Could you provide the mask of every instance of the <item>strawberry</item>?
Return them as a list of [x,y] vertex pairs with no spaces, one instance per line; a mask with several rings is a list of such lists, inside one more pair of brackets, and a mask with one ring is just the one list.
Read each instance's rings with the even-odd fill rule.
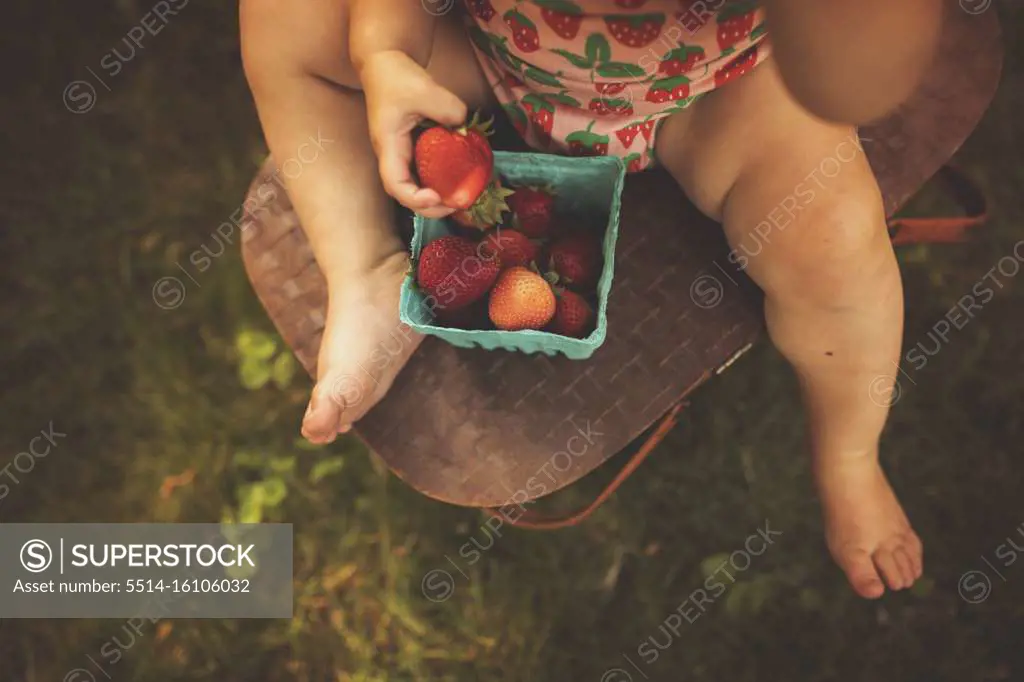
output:
[[615,133],[624,147],[628,149],[640,132],[641,124],[637,123],[633,123],[620,129]]
[[615,4],[620,7],[627,9],[635,9],[640,7],[648,1],[646,0],[614,0]]
[[638,153],[632,153],[622,159],[627,164],[627,172],[639,172],[645,169],[641,166],[642,155]]
[[564,138],[568,144],[570,153],[577,156],[602,156],[607,155],[608,149],[608,145],[610,140],[607,135],[600,135],[590,132],[595,122],[592,120],[585,130],[571,133]]
[[489,317],[498,329],[513,331],[543,328],[554,316],[556,308],[555,296],[548,282],[538,274],[524,267],[515,266],[501,272],[490,295],[489,306]]
[[538,50],[540,46],[539,35],[535,24],[523,14],[517,10],[513,9],[506,12],[503,16],[505,23],[513,32],[513,41],[518,49],[524,53],[529,53]]
[[651,43],[661,34],[661,30],[665,20],[665,14],[644,14],[642,15],[608,15],[605,19],[609,32],[615,40],[628,47],[638,48],[643,47]]
[[417,172],[422,185],[437,192],[446,206],[458,209],[466,209],[472,206],[491,182],[493,171],[493,153],[486,138],[488,124],[479,125],[475,117],[469,125],[452,130],[439,126],[427,129],[415,143],[415,160]]
[[552,220],[554,204],[554,197],[549,189],[533,187],[520,187],[507,200],[508,204],[514,215],[518,229],[529,238],[542,238],[547,236],[550,230]]
[[753,69],[757,61],[758,46],[755,45],[725,65],[715,73],[715,83],[716,87],[721,87],[727,83],[732,81],[749,72]]
[[645,98],[648,102],[659,103],[683,99],[689,96],[690,90],[690,80],[685,76],[680,75],[674,77],[656,80],[652,84]]
[[[537,259],[538,251],[538,246],[522,232],[514,229],[497,229],[484,236],[483,240],[497,257],[502,270],[515,266],[527,267]],[[489,253],[483,252],[484,257],[488,257]]]
[[422,249],[416,266],[417,282],[423,291],[436,299],[437,308],[452,310],[464,307],[483,297],[492,286],[501,268],[498,260],[477,253],[477,244],[470,240],[457,236],[444,236],[432,241]]
[[595,89],[598,94],[610,96],[620,93],[626,88],[626,83],[622,82],[605,82],[603,83],[595,83]]
[[549,144],[551,140],[551,133],[553,128],[555,107],[541,95],[529,94],[522,98],[521,102],[531,122],[538,137],[543,144]]
[[572,291],[559,287],[555,289],[556,301],[556,307],[555,314],[545,330],[557,334],[574,338],[584,338],[592,331],[594,314],[592,307],[583,297]]
[[496,11],[489,0],[466,0],[466,3],[473,15],[484,22],[488,22],[496,15]]
[[541,14],[543,19],[559,37],[569,40],[576,38],[582,23],[583,13],[581,9],[576,3],[569,0],[535,0],[535,4],[541,6]]
[[496,181],[492,181],[470,208],[457,211],[451,215],[453,221],[464,227],[482,230],[490,229],[501,223],[505,212],[509,211],[507,200],[514,192],[505,188]]
[[685,73],[691,70],[705,58],[705,50],[699,46],[690,46],[682,45],[667,54],[659,64],[658,72],[662,75],[668,77],[677,76]]
[[589,104],[589,108],[596,116],[625,115],[631,115],[633,112],[633,105],[629,100],[625,99],[593,98]]
[[548,250],[547,259],[549,271],[558,274],[559,282],[579,291],[592,288],[597,282],[601,273],[602,265],[601,243],[593,234],[580,232],[563,237],[554,242]]
[[753,29],[756,15],[755,4],[751,2],[741,2],[728,5],[717,16],[718,25],[716,35],[719,48],[725,50],[732,47],[749,36]]
[[649,118],[644,123],[640,124],[640,133],[649,144],[652,138],[653,132],[657,124],[657,121]]

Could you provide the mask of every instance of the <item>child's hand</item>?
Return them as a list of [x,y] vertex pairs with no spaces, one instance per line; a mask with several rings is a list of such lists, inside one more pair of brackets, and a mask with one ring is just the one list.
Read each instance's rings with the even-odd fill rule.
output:
[[385,191],[403,205],[428,217],[440,218],[450,214],[454,210],[442,205],[439,195],[434,190],[419,188],[410,172],[413,150],[411,133],[415,126],[426,118],[445,125],[456,126],[465,122],[468,108],[457,96],[436,83],[426,70],[405,54],[397,51],[386,51],[373,54],[363,62],[360,75],[366,101],[370,136],[379,161],[379,170]]

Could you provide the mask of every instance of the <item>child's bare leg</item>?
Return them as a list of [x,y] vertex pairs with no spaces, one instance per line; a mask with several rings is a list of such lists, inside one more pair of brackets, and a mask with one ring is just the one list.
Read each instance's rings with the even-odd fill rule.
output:
[[[350,0],[305,0],[285,3],[274,0],[242,0],[243,53],[248,76],[272,154],[279,159],[292,158],[309,137],[323,139],[322,152],[287,184],[319,265],[328,282],[329,301],[327,318],[319,356],[316,384],[303,425],[304,436],[318,442],[330,442],[381,399],[422,338],[398,320],[399,287],[408,267],[408,257],[394,229],[393,202],[384,190],[368,132],[366,106],[348,48]],[[437,82],[473,109],[485,105],[490,93],[454,11],[436,23],[427,69]],[[416,13],[425,11],[414,2]]]
[[891,589],[908,588],[921,573],[922,548],[878,463],[878,440],[888,412],[886,401],[872,400],[869,391],[886,392],[878,377],[893,377],[900,352],[903,313],[900,275],[888,237],[878,188],[852,128],[824,123],[800,109],[784,88],[772,59],[750,74],[703,99],[665,123],[658,139],[658,156],[702,211],[723,222],[736,259],[766,292],[766,321],[773,342],[792,364],[800,381],[809,418],[815,470],[825,516],[829,548],[858,594],[877,598],[884,590],[880,576]]

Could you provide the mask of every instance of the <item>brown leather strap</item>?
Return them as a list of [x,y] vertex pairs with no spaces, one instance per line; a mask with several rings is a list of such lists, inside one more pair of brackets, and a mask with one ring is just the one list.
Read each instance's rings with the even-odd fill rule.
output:
[[988,218],[988,208],[984,195],[975,183],[960,171],[951,166],[943,166],[937,175],[944,185],[948,193],[963,209],[965,215],[952,217],[908,218],[893,218],[889,220],[889,230],[894,246],[915,243],[954,243],[964,241],[967,237],[967,231],[985,223]]
[[494,509],[485,510],[493,517],[501,519],[520,528],[539,530],[549,530],[576,525],[588,517],[616,491],[619,487],[639,466],[677,423],[677,416],[683,405],[681,401],[666,413],[659,424],[636,453],[628,461],[617,475],[589,505],[578,511],[565,515],[547,516],[528,509],[513,520]]

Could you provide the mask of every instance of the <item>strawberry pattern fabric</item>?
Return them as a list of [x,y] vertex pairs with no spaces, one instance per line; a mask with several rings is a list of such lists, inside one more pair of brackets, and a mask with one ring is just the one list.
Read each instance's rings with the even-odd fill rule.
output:
[[764,15],[754,0],[465,0],[473,47],[500,103],[525,141],[536,149],[580,156],[615,155],[624,159],[631,173],[651,167],[658,126],[667,116],[687,106],[701,96],[751,71],[769,55]]

